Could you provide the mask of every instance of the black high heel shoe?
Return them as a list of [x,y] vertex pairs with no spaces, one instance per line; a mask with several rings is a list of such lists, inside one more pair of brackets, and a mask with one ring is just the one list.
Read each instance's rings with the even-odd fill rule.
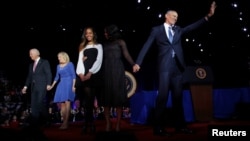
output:
[[95,133],[96,131],[96,126],[95,125],[91,125],[90,127],[90,131],[91,133]]
[[107,132],[111,132],[112,127],[112,123],[110,122],[111,123],[106,123],[106,127],[105,131]]
[[82,128],[82,129],[81,133],[84,134],[88,133],[87,132],[87,130],[88,126],[86,125],[85,124]]

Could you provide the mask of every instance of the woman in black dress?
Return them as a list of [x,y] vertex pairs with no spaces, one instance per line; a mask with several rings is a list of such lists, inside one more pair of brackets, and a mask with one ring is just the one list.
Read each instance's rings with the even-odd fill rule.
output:
[[96,95],[95,90],[99,88],[97,88],[98,81],[97,79],[98,75],[97,75],[100,69],[102,64],[103,54],[103,50],[102,45],[97,42],[97,36],[92,27],[86,27],[83,32],[82,41],[79,46],[79,54],[77,66],[76,71],[80,79],[81,83],[81,85],[77,87],[79,88],[81,93],[78,95],[83,95],[82,100],[82,104],[84,108],[84,113],[85,123],[83,127],[83,133],[87,133],[87,128],[90,127],[91,132],[95,132],[94,117],[93,118],[94,101],[96,97]]
[[120,131],[120,123],[122,115],[122,109],[125,105],[126,104],[128,99],[127,96],[125,78],[125,68],[123,60],[124,57],[132,66],[135,64],[133,60],[128,51],[126,43],[121,37],[120,31],[116,25],[110,25],[106,27],[105,26],[104,32],[106,40],[103,45],[103,62],[104,84],[104,93],[102,97],[102,104],[104,107],[104,111],[106,122],[106,131],[110,131],[112,127],[111,128],[110,113],[110,108],[115,108],[116,110],[117,118],[115,128],[116,131]]

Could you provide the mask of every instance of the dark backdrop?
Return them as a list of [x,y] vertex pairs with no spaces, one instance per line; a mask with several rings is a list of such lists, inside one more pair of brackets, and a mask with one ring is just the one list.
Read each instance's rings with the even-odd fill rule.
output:
[[[110,23],[115,23],[121,28],[129,50],[135,60],[139,52],[149,33],[152,26],[160,24],[164,21],[163,17],[159,19],[158,14],[163,13],[169,8],[175,8],[179,13],[178,25],[184,26],[204,16],[208,11],[211,0],[198,1],[192,0],[159,0],[143,1],[138,4],[136,0],[107,0],[99,1],[95,0],[89,1],[73,1],[65,0],[45,1],[39,0],[35,1],[29,0],[25,1],[10,1],[2,4],[5,9],[3,14],[1,30],[2,40],[0,55],[1,62],[0,69],[3,75],[1,76],[17,84],[23,85],[27,72],[28,65],[30,61],[28,50],[34,47],[40,49],[42,57],[48,59],[51,63],[51,67],[54,74],[56,70],[57,58],[57,53],[62,50],[68,52],[72,61],[76,64],[78,55],[78,46],[83,28],[89,25],[94,26],[98,33],[98,38],[101,43],[103,39],[103,27]],[[183,43],[187,64],[191,66],[202,65],[206,65],[211,66],[215,77],[214,87],[234,87],[249,86],[249,80],[250,56],[249,29],[243,31],[244,27],[249,28],[249,5],[248,1],[241,0],[229,1],[217,0],[218,7],[214,16],[208,25],[197,31],[187,34],[183,39]],[[157,88],[156,72],[156,50],[151,49],[144,60],[140,74],[135,74],[141,87],[149,90]],[[237,8],[232,7],[233,2],[239,4]],[[131,71],[131,67],[126,64],[127,70]],[[191,39],[187,43],[186,39]],[[151,9],[147,10],[148,5]],[[200,52],[201,48],[205,51]],[[243,20],[239,20],[242,16]]]

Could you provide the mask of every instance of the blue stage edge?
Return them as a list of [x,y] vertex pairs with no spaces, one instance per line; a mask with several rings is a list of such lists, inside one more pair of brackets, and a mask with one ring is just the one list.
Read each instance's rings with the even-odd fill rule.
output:
[[[234,88],[218,89],[214,89],[213,92],[213,118],[223,119],[227,119],[232,118],[235,116],[236,108],[238,103],[250,103],[250,88],[246,87],[248,88]],[[139,91],[141,92],[137,92],[130,98],[131,116],[131,123],[142,124],[147,124],[148,118],[150,113],[154,107],[155,101],[155,99],[157,95],[157,91]],[[183,99],[184,113],[185,111],[185,118],[187,122],[195,122],[195,118],[194,113],[191,94],[190,90],[184,90],[183,93],[184,94]],[[171,93],[169,98],[167,104],[166,102],[166,107],[171,107]]]

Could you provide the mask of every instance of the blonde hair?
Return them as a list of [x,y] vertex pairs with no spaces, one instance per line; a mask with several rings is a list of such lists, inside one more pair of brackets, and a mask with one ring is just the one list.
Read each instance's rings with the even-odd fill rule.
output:
[[58,53],[58,57],[60,55],[65,59],[66,63],[70,62],[70,58],[68,54],[69,53],[67,53],[63,51],[62,51]]

